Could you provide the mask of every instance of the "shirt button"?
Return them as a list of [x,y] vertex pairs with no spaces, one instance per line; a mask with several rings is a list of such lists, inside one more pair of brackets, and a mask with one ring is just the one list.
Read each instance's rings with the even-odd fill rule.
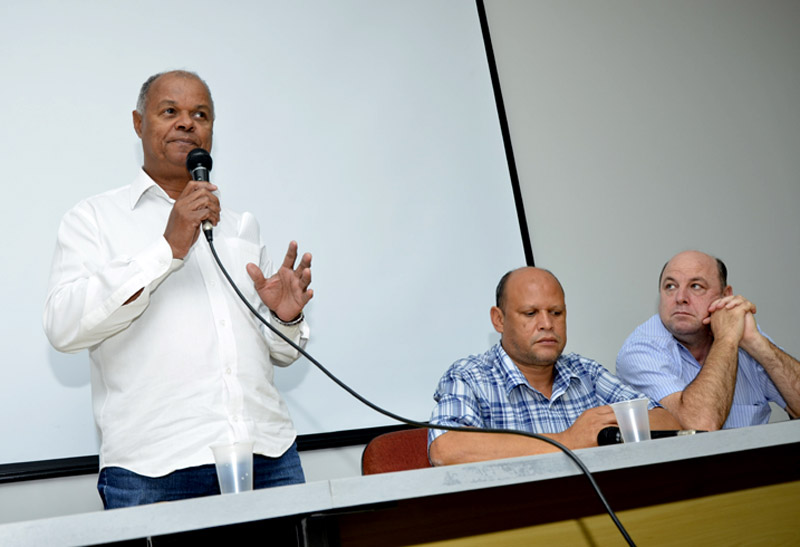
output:
[[226,322],[224,319],[219,321],[220,326],[225,327],[227,323]]
[[226,369],[226,374],[229,374],[229,376],[232,372],[231,368],[229,367],[227,368]]

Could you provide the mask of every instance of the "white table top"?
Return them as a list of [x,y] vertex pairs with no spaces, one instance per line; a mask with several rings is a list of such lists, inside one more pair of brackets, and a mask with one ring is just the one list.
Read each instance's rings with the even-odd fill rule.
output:
[[[577,475],[582,471],[562,452],[542,455],[436,468],[328,480],[230,495],[214,496],[167,503],[4,524],[0,526],[0,545],[45,545],[49,547],[99,544],[141,537],[162,535],[286,516],[307,514],[390,501],[524,483]],[[574,451],[592,473],[723,454],[800,442],[800,420],[767,425],[649,441],[640,443],[612,445]]]

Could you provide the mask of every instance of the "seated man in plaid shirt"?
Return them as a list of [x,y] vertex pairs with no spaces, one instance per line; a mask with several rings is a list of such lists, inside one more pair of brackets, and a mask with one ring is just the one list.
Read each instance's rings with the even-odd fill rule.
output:
[[[501,341],[483,354],[459,360],[448,369],[440,381],[434,396],[437,404],[432,413],[430,424],[516,430],[543,434],[572,449],[596,446],[598,433],[605,427],[617,425],[610,403],[645,397],[623,383],[597,362],[573,353],[562,355],[566,340],[566,309],[563,287],[551,272],[527,266],[507,273],[497,285],[496,306],[490,308],[493,327],[501,334]],[[434,466],[512,457],[558,451],[554,445],[532,438],[513,434],[478,433],[429,429],[429,457]],[[651,401],[649,405],[650,429],[680,429],[679,424],[668,411]]]

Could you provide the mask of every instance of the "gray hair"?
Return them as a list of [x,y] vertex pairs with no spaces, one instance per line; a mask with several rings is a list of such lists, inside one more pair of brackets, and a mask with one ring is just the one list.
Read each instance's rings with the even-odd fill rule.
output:
[[153,83],[162,76],[167,75],[176,75],[182,77],[195,79],[203,84],[209,97],[212,120],[214,117],[214,105],[212,96],[208,85],[197,73],[184,70],[173,70],[155,74],[149,77],[142,85],[137,99],[136,110],[140,115],[144,115],[147,104],[150,89]]

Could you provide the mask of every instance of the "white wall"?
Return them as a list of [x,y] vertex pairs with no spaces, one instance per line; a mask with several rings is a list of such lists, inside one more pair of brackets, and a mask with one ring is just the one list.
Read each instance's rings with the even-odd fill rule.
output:
[[[256,214],[268,253],[279,264],[291,239],[313,254],[313,299],[304,310],[313,333],[306,349],[349,386],[384,408],[419,421],[429,418],[433,390],[442,370],[461,354],[483,350],[493,331],[486,317],[496,279],[524,257],[477,11],[473,3],[456,0],[239,1],[222,5],[215,0],[143,0],[136,2],[22,0],[6,3],[0,22],[0,103],[7,106],[0,129],[8,229],[0,261],[4,282],[0,288],[0,351],[13,359],[0,386],[0,413],[25,418],[0,420],[0,437],[17,441],[0,444],[0,464],[98,454],[98,445],[91,410],[87,351],[65,356],[49,347],[40,322],[59,219],[81,198],[131,183],[141,164],[141,148],[130,119],[141,83],[154,72],[176,68],[195,69],[210,85],[216,107],[212,179],[220,188],[222,206]],[[274,374],[300,435],[394,424],[343,391],[304,358]]]

